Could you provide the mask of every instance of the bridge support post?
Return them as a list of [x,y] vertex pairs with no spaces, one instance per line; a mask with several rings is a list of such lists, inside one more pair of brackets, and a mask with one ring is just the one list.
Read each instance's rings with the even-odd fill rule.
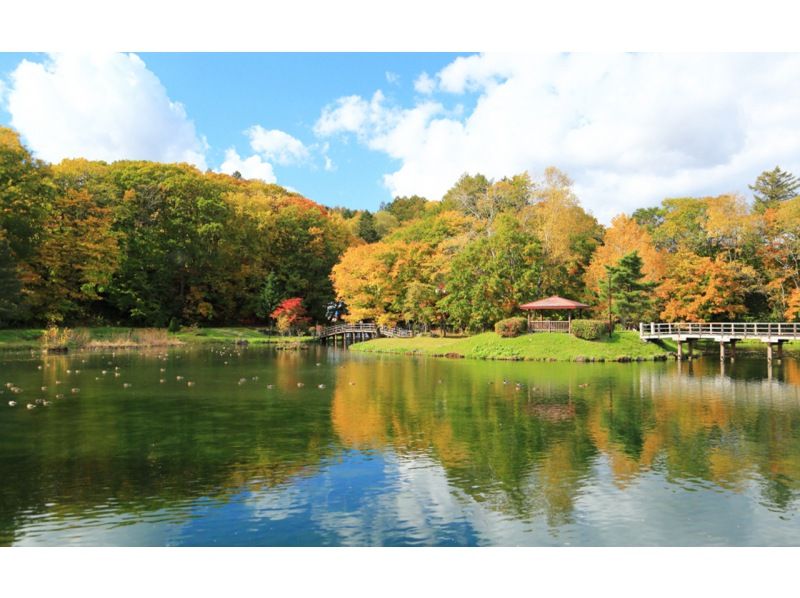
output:
[[773,362],[773,344],[770,342],[768,342],[767,347],[767,361],[769,366],[771,366]]
[[722,342],[719,342],[720,352],[720,361],[724,361],[726,357],[726,344],[724,341],[720,341]]
[[682,342],[679,338],[679,340],[677,340],[677,358],[680,362],[683,358],[683,351]]
[[731,361],[734,361],[736,357],[736,345],[737,341],[735,340],[731,340],[730,343],[730,354]]
[[692,339],[687,339],[688,360],[689,359],[690,361],[693,357],[694,344],[694,340]]
[[779,341],[777,342],[776,351],[776,356],[778,360],[782,360],[783,356],[783,351],[782,347],[783,345],[783,341]]

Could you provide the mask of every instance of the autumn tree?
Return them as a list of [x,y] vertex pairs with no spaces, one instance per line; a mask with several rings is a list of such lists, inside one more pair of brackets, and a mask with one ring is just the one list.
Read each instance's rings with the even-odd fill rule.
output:
[[302,298],[296,297],[284,299],[270,315],[276,322],[278,331],[283,335],[296,334],[300,333],[311,322],[304,307]]
[[82,321],[87,318],[93,305],[107,296],[109,286],[119,263],[118,233],[112,230],[113,221],[110,208],[99,205],[86,190],[68,189],[57,195],[53,202],[52,214],[44,226],[42,234],[43,240],[31,264],[31,274],[28,283],[32,306],[46,322],[53,323]]
[[597,248],[583,278],[588,290],[595,294],[599,293],[604,285],[607,273],[607,268],[617,263],[626,255],[632,252],[636,253],[642,261],[643,280],[650,283],[658,284],[664,276],[665,265],[664,254],[655,247],[650,233],[634,219],[624,215],[619,215],[612,220],[610,227],[606,229],[603,238],[603,244]]
[[659,288],[659,295],[663,302],[661,317],[668,321],[707,321],[736,319],[746,313],[745,296],[757,277],[754,269],[744,264],[733,261],[727,261],[721,256],[714,258],[699,255],[683,250],[669,257],[667,275]]

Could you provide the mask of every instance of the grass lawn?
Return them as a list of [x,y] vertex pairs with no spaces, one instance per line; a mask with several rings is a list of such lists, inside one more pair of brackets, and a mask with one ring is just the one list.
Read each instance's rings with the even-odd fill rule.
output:
[[[222,344],[243,341],[254,344],[294,343],[314,341],[313,337],[296,337],[270,336],[262,333],[256,328],[236,327],[184,329],[175,334],[169,334],[163,329],[147,329],[123,327],[92,327],[73,329],[81,339],[76,344],[89,348],[119,348],[145,346],[162,346],[182,344],[205,344],[218,343]],[[23,350],[40,349],[43,329],[0,329],[0,350]]]
[[350,350],[358,352],[378,352],[487,359],[548,360],[566,361],[587,360],[652,359],[662,358],[675,350],[674,344],[667,342],[662,346],[642,341],[636,331],[617,331],[609,338],[589,342],[564,333],[544,333],[526,334],[513,338],[503,338],[492,331],[465,338],[441,338],[419,337],[409,339],[383,338],[351,345]]

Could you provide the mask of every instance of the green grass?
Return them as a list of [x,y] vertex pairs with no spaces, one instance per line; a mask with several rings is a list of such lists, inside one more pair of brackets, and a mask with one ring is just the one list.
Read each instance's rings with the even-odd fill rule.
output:
[[[314,337],[272,336],[261,333],[258,328],[236,327],[225,327],[223,328],[187,328],[171,336],[184,344],[224,344],[245,340],[249,343],[256,344],[295,343],[312,341]],[[43,329],[5,329],[0,331],[0,350],[22,350],[41,349],[40,339],[43,333]],[[115,342],[135,335],[136,331],[141,329],[126,327],[102,327],[80,328],[75,329],[88,332],[88,339],[99,348],[104,343],[109,343],[110,348],[115,346]]]
[[357,352],[377,352],[459,357],[482,359],[546,360],[566,361],[585,360],[654,359],[661,358],[675,350],[674,344],[666,343],[662,346],[642,341],[636,331],[618,331],[608,338],[590,342],[564,333],[545,333],[527,334],[512,338],[503,338],[493,332],[489,332],[465,338],[441,338],[419,337],[409,339],[385,338],[354,344],[349,348]]
[[5,329],[0,331],[0,349],[11,350],[19,350],[36,349],[40,347],[40,338],[43,332],[43,329]]

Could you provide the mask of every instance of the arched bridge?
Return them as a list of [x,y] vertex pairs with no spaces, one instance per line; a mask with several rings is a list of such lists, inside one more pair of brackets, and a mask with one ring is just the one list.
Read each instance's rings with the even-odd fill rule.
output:
[[395,327],[379,326],[373,323],[342,323],[323,328],[319,334],[319,337],[322,342],[327,342],[332,339],[334,346],[340,340],[344,346],[353,343],[379,337],[398,337],[405,338],[413,336],[412,332],[406,329]]

